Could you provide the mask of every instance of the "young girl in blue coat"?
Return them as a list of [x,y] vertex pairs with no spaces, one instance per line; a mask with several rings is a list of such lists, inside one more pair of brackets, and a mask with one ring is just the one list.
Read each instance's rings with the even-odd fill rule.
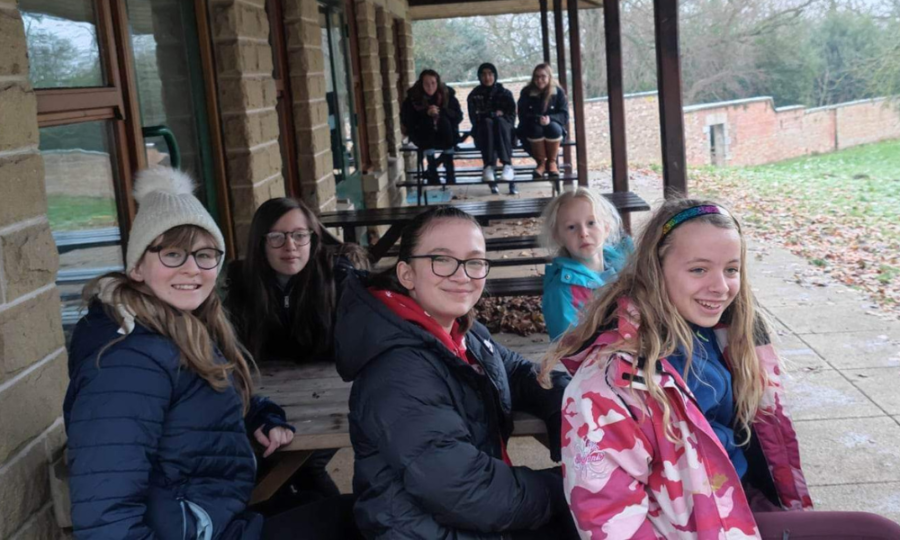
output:
[[284,410],[267,399],[254,396],[249,365],[213,288],[225,253],[224,239],[214,220],[193,195],[194,182],[182,172],[166,168],[145,170],[137,177],[134,197],[139,206],[127,248],[125,273],[110,273],[89,284],[84,291],[90,307],[74,331],[69,357],[70,381],[64,405],[68,444],[73,531],[77,539],[140,538],[173,538],[209,540],[275,538],[288,520],[295,530],[305,530],[309,520],[294,513],[267,519],[246,509],[255,483],[257,461],[250,441],[256,440],[264,449],[263,458],[292,441],[294,429],[285,422]]
[[612,281],[623,267],[633,248],[632,239],[622,232],[621,219],[616,210],[605,198],[596,195],[587,188],[580,187],[573,191],[565,192],[550,203],[543,214],[542,242],[555,257],[545,270],[542,306],[546,326],[551,339],[555,340],[578,321],[578,316],[583,306],[593,294],[594,290]]

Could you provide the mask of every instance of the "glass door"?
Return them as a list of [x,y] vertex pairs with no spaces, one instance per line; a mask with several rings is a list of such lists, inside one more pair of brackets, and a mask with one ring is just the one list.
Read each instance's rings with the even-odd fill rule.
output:
[[136,83],[145,153],[148,166],[161,164],[176,167],[189,173],[201,186],[198,195],[215,219],[219,220],[215,183],[214,163],[207,109],[194,2],[162,0],[126,0],[130,42],[133,54],[134,79]]
[[320,6],[319,16],[322,40],[322,50],[325,58],[326,80],[326,99],[328,106],[328,120],[331,133],[331,141],[337,196],[351,201],[356,208],[364,208],[362,188],[356,115],[354,109],[352,75],[348,50],[348,32],[342,11],[331,6]]

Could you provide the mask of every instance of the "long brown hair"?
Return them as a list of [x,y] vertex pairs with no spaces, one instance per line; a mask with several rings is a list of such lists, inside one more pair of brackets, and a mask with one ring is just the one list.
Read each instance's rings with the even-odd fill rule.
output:
[[446,108],[450,105],[449,91],[448,87],[443,83],[439,74],[435,71],[431,69],[426,69],[421,72],[417,81],[409,91],[408,96],[416,110],[421,111],[427,109],[429,105],[429,98],[424,89],[423,81],[426,76],[435,78],[437,83],[437,88],[435,95],[437,100],[435,104],[440,108]]
[[[531,81],[525,88],[529,95],[541,95],[543,103],[542,108],[542,112],[546,112],[549,106],[550,101],[557,92],[558,84],[554,76],[553,71],[550,65],[546,63],[541,63],[536,66],[533,71]],[[535,82],[537,72],[543,70],[547,72],[549,79],[548,85],[542,90],[538,88]]]
[[[108,316],[121,326],[125,320],[118,307],[123,307],[135,316],[135,321],[150,330],[172,340],[180,351],[182,364],[202,377],[216,390],[222,391],[231,386],[232,379],[247,412],[252,392],[252,382],[249,364],[241,350],[233,328],[227,317],[218,297],[214,290],[198,308],[191,312],[182,311],[159,299],[146,283],[134,281],[123,273],[113,272],[95,279],[85,286],[83,293],[84,301],[89,302],[100,299]],[[202,228],[190,225],[184,225],[169,229],[150,245],[191,250],[196,239],[206,237],[213,243],[213,237]],[[97,359],[99,364],[102,355],[109,347],[127,338],[127,335],[112,341],[101,349]],[[213,347],[218,348],[225,359],[225,363],[217,363]]]
[[[692,358],[693,332],[669,299],[662,264],[677,229],[668,235],[663,236],[663,226],[678,212],[699,205],[722,205],[714,202],[688,199],[668,200],[657,210],[646,225],[632,257],[615,282],[602,289],[601,294],[585,308],[585,317],[543,359],[540,376],[541,385],[548,385],[550,371],[563,358],[575,354],[601,329],[613,327],[616,323],[618,298],[630,298],[640,319],[638,333],[631,340],[609,345],[609,350],[630,353],[638,369],[638,358],[655,359],[669,356],[681,348],[687,360],[683,376],[687,377]],[[736,415],[735,422],[749,438],[749,427],[758,410],[766,382],[756,354],[755,344],[769,341],[765,320],[756,310],[756,302],[748,282],[746,262],[746,245],[739,222],[733,216],[712,214],[694,218],[694,222],[707,223],[719,228],[737,230],[741,238],[740,287],[737,296],[723,314],[722,321],[730,325],[728,336],[728,363],[732,376]],[[671,407],[665,394],[655,380],[657,370],[656,361],[647,361],[641,366],[646,372],[645,380],[650,395],[663,409],[663,422],[669,434]]]
[[[405,226],[401,235],[399,252],[397,262],[372,278],[371,285],[378,288],[409,296],[409,290],[401,284],[397,274],[397,265],[401,262],[409,263],[411,257],[418,246],[423,235],[433,227],[437,226],[438,221],[457,219],[472,223],[483,234],[481,226],[473,216],[453,206],[434,207],[419,214]],[[476,320],[474,306],[467,314],[457,319],[460,332],[465,333],[470,329]]]
[[[256,210],[251,223],[245,259],[235,263],[241,265],[240,283],[228,283],[226,303],[242,341],[258,363],[265,360],[265,346],[274,332],[290,333],[300,348],[298,357],[330,356],[333,352],[333,330],[337,296],[334,267],[335,259],[340,256],[346,256],[354,267],[368,269],[365,251],[356,244],[343,244],[339,246],[328,246],[323,241],[323,229],[317,217],[308,206],[299,199],[289,198],[274,198],[265,202]],[[286,325],[279,315],[283,294],[276,285],[275,272],[267,262],[265,237],[280,218],[292,210],[299,210],[304,216],[311,232],[309,258],[304,268],[291,281],[290,299],[291,313]]]

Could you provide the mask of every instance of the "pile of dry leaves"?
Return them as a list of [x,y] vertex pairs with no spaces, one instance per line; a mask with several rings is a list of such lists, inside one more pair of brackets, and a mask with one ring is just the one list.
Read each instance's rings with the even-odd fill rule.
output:
[[546,327],[542,313],[540,296],[527,296],[523,297],[508,297],[496,298],[492,297],[482,298],[475,307],[478,321],[485,325],[492,333],[505,332],[526,336],[537,333],[546,333]]

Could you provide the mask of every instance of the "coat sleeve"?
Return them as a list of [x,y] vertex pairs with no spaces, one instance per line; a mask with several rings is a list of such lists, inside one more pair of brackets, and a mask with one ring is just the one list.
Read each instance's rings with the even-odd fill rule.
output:
[[655,529],[648,518],[649,506],[648,488],[652,447],[641,431],[636,420],[605,381],[605,372],[598,370],[595,376],[581,381],[581,388],[567,390],[563,410],[563,425],[562,432],[566,495],[575,521],[580,531],[587,532],[591,538],[608,539],[626,538],[643,539],[661,539],[665,536]]
[[551,376],[552,388],[546,390],[538,383],[537,376],[538,372],[537,365],[494,341],[494,346],[498,348],[506,370],[510,388],[513,409],[529,413],[543,420],[546,424],[550,443],[551,459],[556,462],[561,461],[560,450],[561,408],[563,393],[570,380],[570,376],[566,373],[559,371],[554,371]]
[[477,123],[480,118],[477,112],[473,97],[474,97],[474,93],[471,91],[467,98],[467,107],[468,113],[472,126],[472,130],[474,131]]
[[463,113],[460,104],[458,100],[455,96],[451,95],[449,103],[446,109],[445,108],[445,113],[450,121],[454,124],[458,126],[462,121],[463,117]]
[[415,125],[415,110],[409,97],[407,97],[402,103],[400,112],[401,126],[403,134],[408,136],[414,131]]
[[265,435],[268,435],[270,430],[276,427],[281,427],[296,432],[295,428],[287,422],[285,410],[268,398],[260,395],[253,395],[251,399],[249,410],[245,418],[245,424],[248,436],[253,440],[253,434],[257,429],[262,428]]
[[79,539],[101,539],[114,538],[145,539],[156,538],[145,519],[151,465],[156,458],[164,422],[173,394],[173,384],[169,372],[150,356],[132,349],[121,348],[108,351],[101,358],[99,367],[94,359],[83,362],[70,383],[71,405],[67,415],[68,455],[74,536]]
[[530,113],[527,104],[527,98],[523,90],[517,102],[517,107],[518,121],[520,126],[524,124],[530,123],[534,121],[534,115]]
[[558,123],[566,130],[568,130],[569,116],[567,98],[565,92],[561,89],[557,89],[556,100],[556,104],[557,112],[548,115],[551,120]]
[[504,89],[501,106],[501,110],[506,118],[507,117],[512,123],[516,116],[516,102],[511,91],[507,89]]
[[357,420],[351,417],[375,444],[395,474],[401,476],[404,487],[437,522],[449,527],[486,532],[536,528],[548,522],[554,513],[565,507],[560,476],[550,471],[536,471],[523,467],[512,467],[480,450],[474,445],[466,422],[453,403],[444,375],[425,358],[413,351],[401,350],[380,358],[355,383],[359,388],[358,402],[350,406],[353,411],[359,411]]
[[542,309],[545,323],[551,340],[555,341],[571,326],[577,322],[578,313],[572,301],[572,295],[568,293],[568,286],[558,282],[545,285],[542,301]]

